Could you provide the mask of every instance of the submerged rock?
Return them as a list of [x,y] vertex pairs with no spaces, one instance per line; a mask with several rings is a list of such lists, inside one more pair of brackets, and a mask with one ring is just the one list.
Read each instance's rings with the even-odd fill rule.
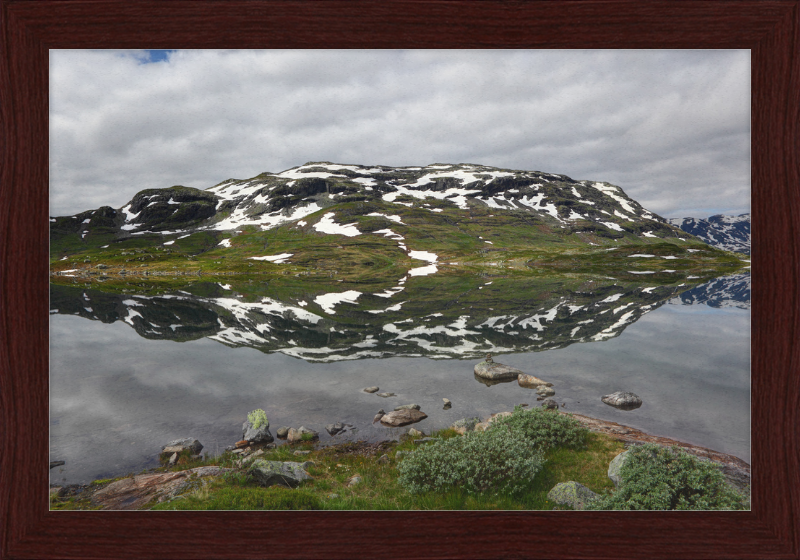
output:
[[385,398],[396,396],[394,393],[389,392],[385,392],[383,393],[378,393],[377,396]]
[[380,423],[386,426],[395,427],[399,427],[418,422],[428,417],[427,415],[416,409],[401,409],[403,410],[393,411],[382,416]]
[[544,386],[540,386],[536,388],[536,391],[538,395],[543,397],[547,397],[555,395],[555,390],[554,390],[550,387]]
[[371,387],[369,387],[362,389],[363,392],[370,393],[376,393],[379,389],[379,387],[375,386]]
[[395,411],[401,410],[408,409],[420,410],[420,405],[416,404],[407,404],[405,405],[401,405],[394,408]]
[[474,374],[479,377],[486,380],[499,382],[506,381],[512,381],[518,378],[520,374],[525,374],[521,370],[494,362],[484,361],[474,365]]
[[617,392],[603,396],[601,399],[604,403],[617,408],[625,410],[632,410],[638,408],[642,405],[642,399],[636,394],[629,392],[623,392],[619,391]]
[[548,499],[556,503],[569,506],[576,510],[584,510],[587,504],[598,496],[595,492],[575,481],[567,481],[569,482],[560,483],[553,487],[547,495]]
[[532,375],[522,373],[517,377],[518,384],[522,387],[535,389],[540,386],[551,387],[553,384],[540,379]]

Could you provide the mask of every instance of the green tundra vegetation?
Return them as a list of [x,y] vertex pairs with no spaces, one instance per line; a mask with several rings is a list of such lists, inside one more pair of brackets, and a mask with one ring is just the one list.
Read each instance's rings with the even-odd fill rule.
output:
[[[273,461],[312,461],[307,470],[312,477],[293,489],[280,486],[263,487],[246,474],[247,461],[229,452],[202,461],[180,456],[176,465],[157,469],[161,471],[177,471],[204,465],[215,465],[237,468],[230,473],[196,484],[174,499],[150,506],[155,510],[539,510],[571,509],[549,501],[547,494],[558,482],[577,481],[600,495],[592,509],[745,509],[745,499],[725,483],[719,468],[679,452],[646,446],[633,448],[635,460],[622,472],[623,482],[617,490],[607,475],[610,461],[624,450],[622,443],[606,435],[589,432],[569,416],[538,409],[528,411],[517,407],[512,415],[498,419],[484,432],[468,432],[462,436],[451,428],[432,433],[433,441],[420,443],[421,435],[373,444],[353,442],[325,447],[309,442],[289,443],[267,451],[258,458]],[[52,497],[50,509],[92,509],[89,499]],[[645,487],[654,494],[651,499],[637,494]],[[104,480],[93,483],[99,488],[113,481]],[[361,478],[360,484],[348,484],[356,475]],[[311,452],[298,458],[296,451]]]

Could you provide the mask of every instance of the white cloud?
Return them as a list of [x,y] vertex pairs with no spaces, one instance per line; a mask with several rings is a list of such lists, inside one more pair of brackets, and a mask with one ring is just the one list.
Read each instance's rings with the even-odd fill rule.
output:
[[314,159],[355,164],[416,165],[469,162],[516,169],[538,170],[616,184],[647,208],[666,217],[705,216],[717,212],[738,213],[749,210],[750,70],[749,51],[177,51],[155,64],[142,51],[51,51],[50,109],[51,214],[63,215],[104,205],[120,208],[139,190],[180,184],[204,189],[230,177],[247,178],[265,171],[278,172]]

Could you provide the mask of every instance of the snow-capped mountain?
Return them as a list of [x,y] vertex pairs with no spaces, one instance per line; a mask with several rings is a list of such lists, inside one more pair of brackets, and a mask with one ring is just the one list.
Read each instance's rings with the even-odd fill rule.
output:
[[736,216],[715,215],[706,219],[686,218],[673,218],[668,221],[686,232],[695,236],[712,246],[725,250],[750,254],[751,230],[749,212]]
[[[186,235],[200,230],[226,232],[254,225],[264,231],[289,222],[302,223],[317,212],[345,203],[362,203],[348,215],[358,215],[358,208],[364,209],[366,217],[378,210],[411,208],[441,215],[454,212],[469,214],[474,208],[499,213],[510,212],[532,214],[546,227],[611,238],[689,238],[663,218],[650,212],[625,194],[620,187],[604,182],[574,180],[566,176],[534,171],[511,170],[472,164],[436,164],[423,167],[401,167],[345,165],[322,162],[311,162],[279,173],[266,173],[244,180],[230,179],[204,190],[179,186],[141,191],[119,210],[106,207],[67,217],[51,218],[51,230],[80,235],[82,239],[98,231],[115,233],[118,238],[150,234]],[[326,219],[337,226],[333,216],[318,214],[310,220],[318,223]],[[324,232],[325,222],[315,229]]]

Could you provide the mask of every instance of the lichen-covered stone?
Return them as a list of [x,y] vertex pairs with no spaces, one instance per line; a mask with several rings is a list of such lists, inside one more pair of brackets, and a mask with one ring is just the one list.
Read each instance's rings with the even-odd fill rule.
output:
[[451,428],[463,436],[466,432],[474,430],[475,426],[481,422],[481,419],[477,417],[471,418],[465,418],[458,420],[451,425]]
[[242,427],[243,435],[242,439],[249,442],[260,443],[269,443],[275,441],[269,430],[269,422],[267,421],[265,425],[263,425],[258,428],[254,428],[251,422],[249,420],[244,422]]
[[617,487],[621,483],[620,470],[621,468],[629,456],[629,452],[625,451],[616,456],[611,462],[609,466],[608,472],[608,476]]
[[583,510],[589,502],[596,498],[597,494],[581,484],[574,481],[567,481],[569,482],[560,483],[553,487],[547,495],[548,500],[563,505],[567,505],[576,510]]
[[281,485],[290,488],[294,488],[298,486],[301,481],[312,478],[305,469],[309,463],[270,461],[261,459],[257,459],[250,466],[247,473],[261,485],[266,487],[274,485]]

